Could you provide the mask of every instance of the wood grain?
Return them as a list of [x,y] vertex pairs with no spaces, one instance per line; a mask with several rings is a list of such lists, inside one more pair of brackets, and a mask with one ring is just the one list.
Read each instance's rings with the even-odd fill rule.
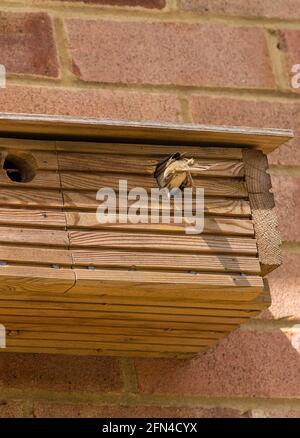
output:
[[[127,180],[128,191],[136,187],[141,187],[149,190],[152,188],[157,188],[157,184],[154,178],[149,176],[128,174],[115,174],[111,173],[105,174],[90,174],[83,172],[60,172],[62,186],[63,190],[91,190],[96,191],[104,187],[108,187],[118,191],[119,189],[119,180]],[[247,197],[247,192],[243,180],[236,178],[206,178],[194,178],[195,185],[204,189],[207,196],[229,197],[238,198]]]
[[36,138],[46,134],[54,136],[58,139],[85,139],[94,140],[99,139],[113,141],[137,142],[139,141],[151,143],[176,144],[206,144],[210,143],[222,145],[227,144],[243,145],[251,148],[260,149],[268,153],[294,136],[291,130],[275,129],[262,129],[246,127],[236,127],[188,124],[153,122],[118,121],[110,120],[104,120],[93,118],[65,116],[3,113],[0,116],[0,131],[15,137],[17,133],[26,134],[32,138]]
[[[233,216],[250,217],[251,213],[249,201],[245,199],[239,199],[223,198],[204,196],[204,210],[205,214],[209,214],[227,216]],[[96,200],[96,191],[74,191],[65,189],[63,192],[64,194],[64,205],[65,209],[80,210],[93,210],[94,213],[101,202]],[[159,204],[153,203],[153,209],[157,210],[161,209],[161,203]],[[129,206],[133,203],[129,201],[127,206]],[[123,198],[121,195],[120,197],[121,201]]]
[[[246,274],[260,274],[260,266],[257,257],[239,257],[219,255],[179,254],[172,252],[168,253],[152,252],[151,253],[145,252],[123,251],[117,250],[95,250],[88,249],[84,250],[71,250],[73,262],[73,266],[94,266],[99,267],[130,268],[164,270],[177,270],[186,271],[188,270],[212,272],[242,272]],[[1,254],[1,246],[0,248],[0,256]]]
[[[174,223],[174,218],[170,215],[170,223],[162,223],[162,219],[161,215],[158,224],[147,223],[152,217],[140,215],[139,217],[142,222],[137,224],[129,222],[129,218],[123,214],[109,215],[110,223],[101,224],[98,220],[95,212],[91,213],[81,212],[66,212],[66,218],[69,229],[74,228],[79,228],[93,230],[109,229],[111,231],[115,230],[134,231],[138,232],[167,233],[169,232],[174,233],[186,234],[186,229],[189,225],[189,223],[183,219],[181,224]],[[204,225],[203,234],[230,235],[250,236],[254,238],[254,230],[252,221],[243,219],[233,219],[213,217],[206,217],[204,220]]]
[[[104,248],[152,250],[181,252],[182,251],[189,252],[233,254],[234,253],[238,254],[257,255],[256,243],[254,239],[243,237],[232,237],[208,235],[173,235],[175,234],[157,236],[157,234],[147,233],[130,233],[102,231],[83,231],[79,230],[69,232],[70,243],[71,247],[91,247],[104,249]],[[70,225],[67,216],[68,226]]]
[[257,243],[259,260],[261,265],[261,271],[263,276],[280,266],[282,262],[281,245],[281,239],[278,226],[278,222],[275,210],[275,205],[273,193],[271,193],[271,179],[268,173],[268,164],[267,157],[260,151],[244,150],[243,155],[245,164],[246,180],[255,231],[255,235]]

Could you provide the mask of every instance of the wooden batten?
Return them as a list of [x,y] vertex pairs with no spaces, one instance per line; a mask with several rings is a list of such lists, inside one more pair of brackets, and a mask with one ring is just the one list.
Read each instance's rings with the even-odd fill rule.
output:
[[[55,116],[0,114],[0,321],[7,329],[7,348],[0,351],[59,353],[63,354],[190,358],[210,347],[240,325],[257,315],[271,304],[265,275],[281,264],[280,242],[266,154],[292,137],[291,131],[285,130],[214,126],[125,122]],[[118,221],[120,211],[116,208],[116,223],[99,224],[95,213],[99,204],[95,193],[102,187],[119,188],[119,180],[126,178],[129,190],[139,185],[148,191],[157,184],[154,174],[158,162],[176,152],[194,160],[191,176],[194,186],[204,188],[204,229],[200,235],[185,234],[185,223],[177,224],[171,218],[170,223],[128,223]],[[9,176],[19,171],[14,167],[19,163],[30,163],[30,173],[17,173],[15,180]],[[159,202],[151,205],[159,215],[165,212],[166,206]],[[196,205],[193,199],[191,207],[194,212]],[[171,216],[175,207],[171,204]]]

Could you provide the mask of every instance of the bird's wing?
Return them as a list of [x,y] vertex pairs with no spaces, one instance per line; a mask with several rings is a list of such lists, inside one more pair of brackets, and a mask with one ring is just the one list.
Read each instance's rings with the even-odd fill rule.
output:
[[160,173],[164,172],[165,169],[172,163],[177,160],[179,160],[181,159],[181,155],[179,152],[175,152],[177,153],[172,154],[161,161],[158,164],[154,173],[154,177],[156,178]]

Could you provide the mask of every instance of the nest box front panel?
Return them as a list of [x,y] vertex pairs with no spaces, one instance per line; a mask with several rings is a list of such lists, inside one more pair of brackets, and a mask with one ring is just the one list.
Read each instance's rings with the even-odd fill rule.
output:
[[[0,209],[0,322],[7,327],[7,351],[58,352],[66,353],[190,357],[207,348],[269,305],[269,295],[261,275],[278,265],[278,257],[271,262],[263,247],[263,237],[256,238],[265,231],[260,229],[261,211],[259,203],[271,205],[264,154],[256,151],[248,153],[237,147],[208,147],[76,142],[43,140],[1,139]],[[194,166],[204,168],[203,173],[191,173],[195,186],[205,188],[205,216],[203,233],[196,235],[186,235],[184,226],[173,223],[123,223],[101,224],[97,221],[96,210],[99,205],[95,195],[100,188],[109,187],[118,190],[120,180],[126,180],[129,188],[142,187],[148,190],[158,185],[154,175],[158,161],[177,151],[194,160]],[[267,215],[275,231],[276,227],[272,215]],[[258,190],[253,184],[253,178],[260,181]],[[159,203],[156,207],[160,212],[162,207]]]

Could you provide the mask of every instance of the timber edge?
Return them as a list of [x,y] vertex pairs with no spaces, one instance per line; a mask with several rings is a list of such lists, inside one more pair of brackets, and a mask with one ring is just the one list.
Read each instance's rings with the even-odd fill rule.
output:
[[149,122],[143,122],[123,121],[82,117],[33,114],[0,113],[0,136],[13,137],[19,136],[25,138],[43,138],[97,141],[154,144],[164,144],[206,146],[218,146],[225,145],[229,147],[241,146],[260,150],[268,154],[293,137],[293,131],[286,129],[273,129],[230,126],[215,126],[211,125]]

